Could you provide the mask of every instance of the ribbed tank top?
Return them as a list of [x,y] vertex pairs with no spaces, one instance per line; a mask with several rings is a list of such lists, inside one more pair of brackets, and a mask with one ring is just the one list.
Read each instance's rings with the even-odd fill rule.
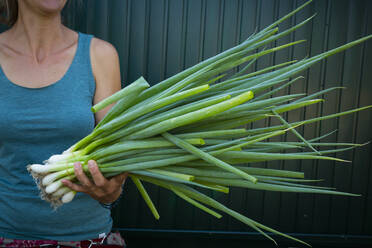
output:
[[48,203],[40,199],[38,188],[26,169],[27,164],[40,164],[52,155],[61,153],[93,130],[95,120],[91,110],[95,88],[95,83],[90,60],[90,43],[93,36],[79,33],[78,43],[75,55],[72,62],[64,76],[56,82],[48,86],[40,88],[26,88],[13,83],[6,76],[0,68],[0,237],[19,239],[46,239],[70,241],[75,241],[96,238],[103,233],[107,233],[111,230],[112,222],[110,211],[104,208],[95,200],[83,193],[78,193],[73,201],[54,210]]

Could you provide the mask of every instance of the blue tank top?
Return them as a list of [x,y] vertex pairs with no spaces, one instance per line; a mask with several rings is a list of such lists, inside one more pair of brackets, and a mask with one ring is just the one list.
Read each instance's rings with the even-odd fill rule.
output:
[[110,232],[112,225],[110,211],[104,208],[95,200],[83,193],[78,193],[72,202],[63,205],[55,210],[46,202],[40,199],[38,188],[25,168],[29,164],[40,164],[54,154],[59,154],[87,135],[93,130],[95,121],[91,109],[95,88],[95,83],[90,61],[90,47],[91,35],[79,33],[77,49],[72,62],[62,79],[48,86],[40,88],[28,88],[12,83],[0,68],[0,237],[19,239],[47,239],[69,241],[75,241],[96,238],[101,234]]

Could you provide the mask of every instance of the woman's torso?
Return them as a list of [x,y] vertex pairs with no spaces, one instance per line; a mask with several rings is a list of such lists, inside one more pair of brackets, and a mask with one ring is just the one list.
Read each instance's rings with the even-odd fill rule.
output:
[[78,194],[76,199],[70,203],[62,206],[55,211],[51,208],[49,204],[39,198],[36,185],[26,169],[27,164],[41,163],[53,154],[60,153],[91,132],[94,127],[94,117],[90,110],[95,90],[95,84],[90,62],[89,51],[91,36],[79,33],[79,39],[75,49],[71,48],[75,52],[68,63],[67,70],[58,80],[52,83],[42,82],[46,86],[38,87],[27,87],[23,84],[13,82],[7,76],[9,74],[0,69],[0,225],[0,235],[9,238],[38,239],[73,240],[83,240],[97,237],[102,233],[107,233],[111,230],[112,221],[110,217],[110,211],[101,207],[98,202],[83,194]]

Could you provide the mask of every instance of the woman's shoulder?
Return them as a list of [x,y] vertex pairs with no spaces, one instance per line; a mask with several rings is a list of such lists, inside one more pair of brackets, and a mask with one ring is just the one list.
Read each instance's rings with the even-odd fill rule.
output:
[[104,40],[94,37],[93,37],[91,42],[91,46],[90,51],[91,49],[91,54],[99,60],[100,59],[104,59],[106,60],[111,57],[114,58],[118,56],[118,54],[116,48],[110,43]]
[[93,69],[97,69],[93,71],[109,71],[114,67],[117,65],[119,58],[118,53],[115,47],[110,43],[101,39],[94,37],[93,36],[90,47],[90,51],[92,62]]

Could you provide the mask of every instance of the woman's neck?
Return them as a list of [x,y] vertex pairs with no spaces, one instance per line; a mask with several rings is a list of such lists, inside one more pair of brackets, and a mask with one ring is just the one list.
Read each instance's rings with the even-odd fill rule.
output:
[[31,56],[36,63],[42,63],[51,53],[58,51],[61,46],[64,42],[66,37],[64,37],[65,29],[61,22],[61,17],[59,13],[54,15],[44,15],[40,13],[36,13],[31,11],[19,11],[17,22],[13,26],[10,31],[15,42],[24,45],[16,47],[22,47],[22,53],[27,56]]

